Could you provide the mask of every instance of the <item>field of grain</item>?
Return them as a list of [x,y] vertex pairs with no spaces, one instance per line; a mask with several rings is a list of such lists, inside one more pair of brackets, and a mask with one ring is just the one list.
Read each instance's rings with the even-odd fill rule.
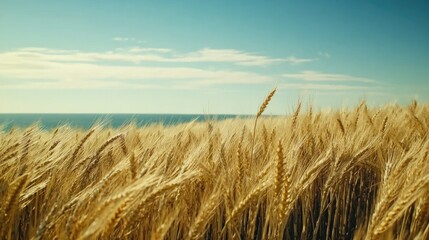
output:
[[310,107],[304,111],[299,104],[290,117],[261,117],[268,100],[261,107],[258,118],[195,122],[166,127],[155,125],[139,128],[133,125],[112,129],[98,125],[87,131],[63,126],[51,131],[41,130],[38,126],[0,131],[0,236],[5,239],[429,239],[429,105],[413,103],[405,107],[389,105],[378,108],[368,108],[364,102],[354,109],[315,113]]

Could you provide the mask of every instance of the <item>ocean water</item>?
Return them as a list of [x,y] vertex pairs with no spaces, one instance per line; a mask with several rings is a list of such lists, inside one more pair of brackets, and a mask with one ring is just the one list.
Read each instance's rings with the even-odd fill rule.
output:
[[186,114],[0,114],[0,130],[8,130],[13,127],[26,127],[37,124],[44,129],[49,130],[66,124],[78,128],[88,129],[95,124],[101,122],[106,125],[115,128],[131,123],[136,123],[137,126],[142,126],[159,123],[168,126],[192,121],[221,120],[233,118],[242,118],[247,116],[241,115],[208,115]]

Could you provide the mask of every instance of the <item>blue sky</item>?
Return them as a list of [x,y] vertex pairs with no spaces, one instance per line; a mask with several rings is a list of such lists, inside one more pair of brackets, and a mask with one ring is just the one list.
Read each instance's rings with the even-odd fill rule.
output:
[[289,113],[300,99],[319,108],[352,107],[365,98],[371,106],[389,103],[407,104],[416,97],[420,102],[429,102],[429,2],[423,1],[166,1],[0,1],[0,112],[131,113],[212,113],[250,114],[256,112],[265,95],[275,86],[278,92],[266,112],[274,114]]

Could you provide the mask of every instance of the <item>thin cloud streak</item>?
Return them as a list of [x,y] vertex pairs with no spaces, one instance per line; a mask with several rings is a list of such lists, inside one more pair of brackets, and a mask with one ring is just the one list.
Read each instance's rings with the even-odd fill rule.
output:
[[[121,55],[106,53],[101,56],[76,52],[72,52],[56,51],[48,49],[31,49],[24,52],[14,53],[4,53],[0,54],[0,79],[14,80],[13,84],[0,81],[0,88],[101,88],[124,87],[133,88],[140,87],[147,88],[168,87],[173,84],[186,86],[187,88],[221,84],[260,84],[273,81],[271,77],[251,72],[226,70],[209,70],[193,67],[154,67],[118,64],[113,63],[107,64],[99,59],[106,60],[106,59],[118,61],[122,60]],[[156,84],[151,83],[156,80]]]
[[318,56],[319,55],[323,57],[328,59],[332,57],[331,56],[329,53],[325,52],[318,52]]
[[363,91],[367,92],[376,90],[381,88],[377,81],[371,79],[359,77],[343,74],[329,73],[325,73],[314,71],[302,71],[302,72],[291,74],[283,74],[282,76],[287,79],[291,79],[296,81],[289,83],[281,84],[281,88],[286,89],[290,89],[310,91],[323,92],[356,91]]
[[139,40],[135,38],[125,37],[115,37],[111,39],[114,41],[120,42],[135,41],[139,41]]
[[[105,88],[134,88],[138,87],[147,88],[175,87],[182,88],[199,88],[213,85],[244,84],[260,84],[269,83],[274,81],[272,76],[249,71],[227,70],[221,67],[206,69],[202,67],[197,67],[192,63],[219,63],[246,66],[265,66],[283,62],[296,64],[309,62],[314,60],[294,57],[284,58],[275,58],[241,51],[233,49],[217,49],[205,48],[197,51],[181,54],[170,48],[144,48],[140,47],[122,48],[104,52],[89,52],[74,50],[68,50],[32,47],[19,49],[0,53],[0,88],[78,88],[82,89]],[[162,63],[181,63],[180,67],[173,67]],[[149,66],[141,64],[147,62],[159,64],[156,66]]]
[[289,57],[285,59],[283,59],[283,61],[288,62],[292,64],[296,64],[294,65],[305,63],[313,62],[319,60],[316,58],[301,58],[293,57]]
[[244,66],[266,66],[283,62],[294,64],[309,63],[317,59],[310,59],[293,57],[283,58],[273,58],[266,56],[241,51],[233,49],[216,49],[206,48],[193,52],[182,54],[175,53],[174,50],[166,48],[146,48],[134,47],[129,49],[117,49],[112,51],[102,52],[84,52],[73,50],[61,50],[45,48],[24,48],[13,51],[0,53],[0,62],[6,62],[10,60],[25,59],[34,61],[43,60],[58,62],[58,61],[79,62],[112,61],[118,61],[131,63],[152,62],[179,63],[207,63],[211,62],[222,63],[229,63]]
[[188,79],[223,79],[221,83],[264,83],[270,81],[271,78],[260,74],[238,71],[214,70],[209,70],[187,67],[153,67],[131,66],[120,66],[104,65],[81,63],[65,63],[43,62],[34,63],[33,68],[28,68],[25,64],[22,68],[20,64],[8,65],[0,67],[0,75],[5,78],[20,79],[44,79],[48,80],[67,79],[74,79],[78,80],[91,79],[121,79],[125,80],[130,79],[169,79],[173,80]]
[[280,85],[280,88],[283,89],[308,90],[315,90],[328,91],[349,90],[374,90],[374,87],[362,86],[339,85],[337,84],[303,84],[299,83],[297,84],[284,84]]
[[190,53],[180,57],[175,58],[180,62],[220,62],[233,63],[238,65],[249,66],[265,66],[284,61],[283,59],[277,58],[272,58],[265,56],[258,55],[244,52],[232,49],[214,49],[206,48],[196,52]]
[[114,81],[92,80],[60,80],[56,81],[37,81],[25,82],[17,81],[13,83],[5,84],[0,84],[0,89],[62,89],[60,90],[67,89],[113,89],[111,88],[118,89],[161,89],[166,87],[164,86],[155,84],[151,84],[143,83],[134,84],[127,82]]
[[141,53],[148,52],[165,53],[169,53],[174,51],[172,49],[164,48],[146,48],[134,47],[130,49],[129,48],[129,52],[134,53]]
[[352,76],[343,74],[325,73],[314,71],[301,71],[303,72],[292,74],[283,74],[282,76],[289,79],[293,79],[307,81],[314,81],[319,82],[323,81],[342,82],[353,82],[372,83],[376,83],[376,81],[371,79],[359,77]]

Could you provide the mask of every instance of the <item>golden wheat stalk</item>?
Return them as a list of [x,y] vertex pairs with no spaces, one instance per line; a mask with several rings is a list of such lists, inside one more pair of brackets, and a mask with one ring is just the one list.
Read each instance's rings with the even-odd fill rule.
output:
[[259,118],[265,110],[277,90],[277,88],[274,88],[267,96],[264,101],[260,107],[258,112],[257,112],[254,124],[253,131],[252,141],[251,156],[250,162],[252,163],[254,158],[254,147],[255,143],[256,133],[257,122]]

